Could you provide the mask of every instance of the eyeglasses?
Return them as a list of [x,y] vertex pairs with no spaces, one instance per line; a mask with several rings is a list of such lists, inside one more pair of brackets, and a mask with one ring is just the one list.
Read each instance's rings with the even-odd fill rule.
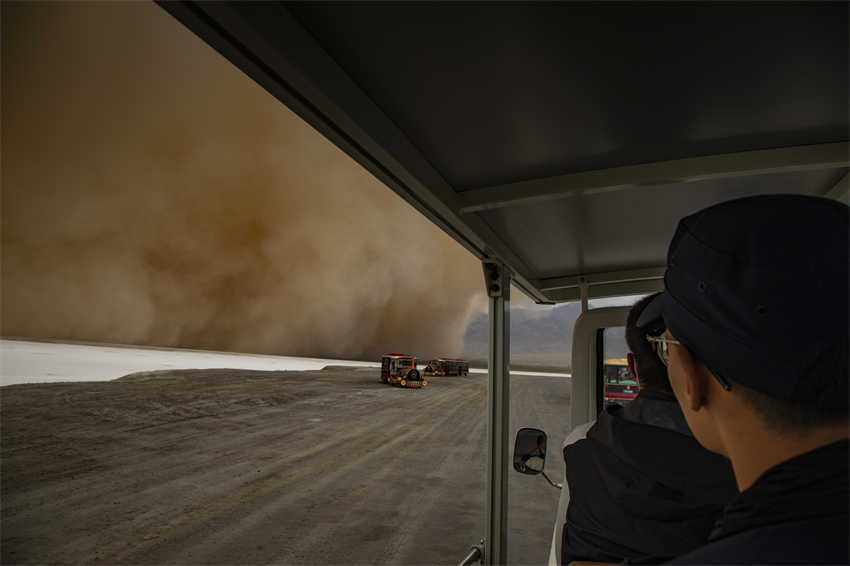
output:
[[648,342],[650,342],[655,350],[658,357],[665,367],[669,365],[669,344],[674,344],[683,345],[679,341],[668,339],[662,336],[647,336],[646,338]]
[[[675,344],[682,345],[682,343],[676,340],[668,339],[662,336],[646,336],[647,341],[650,342],[655,350],[658,357],[666,368],[669,364],[669,344]],[[731,391],[731,383],[719,374],[715,372],[711,372],[725,391]]]

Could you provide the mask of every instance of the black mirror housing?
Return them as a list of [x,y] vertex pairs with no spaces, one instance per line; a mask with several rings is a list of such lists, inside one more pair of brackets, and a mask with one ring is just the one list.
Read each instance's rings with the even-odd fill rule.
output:
[[513,464],[515,470],[521,473],[532,475],[536,475],[543,472],[546,455],[547,439],[546,433],[542,430],[534,428],[522,428],[517,432],[515,442]]

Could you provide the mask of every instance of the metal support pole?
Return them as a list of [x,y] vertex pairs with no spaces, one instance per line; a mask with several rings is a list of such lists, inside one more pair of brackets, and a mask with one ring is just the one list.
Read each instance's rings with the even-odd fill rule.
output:
[[489,301],[489,350],[488,363],[489,373],[488,400],[488,481],[487,504],[487,532],[484,557],[485,565],[503,565],[507,563],[507,507],[508,503],[509,425],[510,394],[509,381],[510,292],[511,274],[501,263],[485,261],[483,265],[485,282]]

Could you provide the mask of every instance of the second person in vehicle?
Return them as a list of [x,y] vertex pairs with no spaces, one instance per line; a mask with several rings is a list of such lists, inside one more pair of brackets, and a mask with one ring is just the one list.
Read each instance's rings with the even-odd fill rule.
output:
[[[567,484],[562,495],[568,502],[560,535],[562,564],[577,561],[619,562],[625,559],[640,559],[658,562],[696,548],[705,542],[725,503],[737,494],[734,476],[728,460],[704,449],[693,436],[673,394],[665,368],[635,322],[654,295],[635,303],[627,319],[626,338],[630,351],[627,363],[641,386],[637,398],[625,406],[613,405],[606,407],[594,425],[578,429],[567,441],[564,450]],[[584,429],[587,437],[580,438]]]

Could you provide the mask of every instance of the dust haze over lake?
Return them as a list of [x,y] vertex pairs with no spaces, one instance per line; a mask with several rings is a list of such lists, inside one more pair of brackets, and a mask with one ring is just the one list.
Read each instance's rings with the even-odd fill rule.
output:
[[469,315],[484,309],[480,265],[475,258],[157,6],[140,3],[2,3],[2,335],[358,359],[374,358],[387,350],[405,349],[424,355],[459,355]]

